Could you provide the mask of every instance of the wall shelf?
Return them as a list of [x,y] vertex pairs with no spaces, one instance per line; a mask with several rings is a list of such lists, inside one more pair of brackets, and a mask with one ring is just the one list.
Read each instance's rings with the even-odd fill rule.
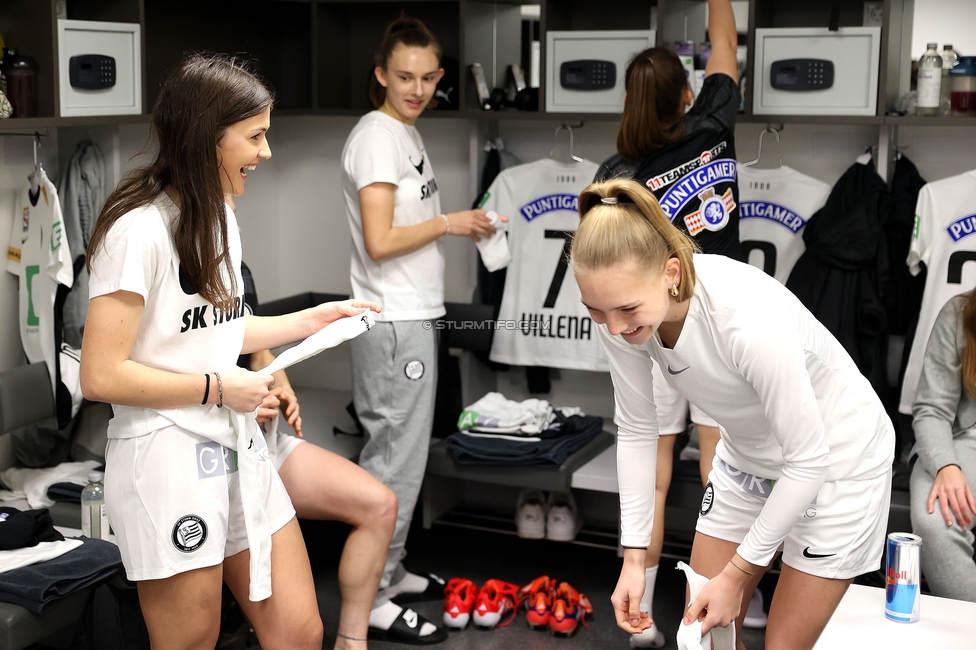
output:
[[907,115],[905,116],[885,116],[884,121],[885,125],[919,127],[944,127],[948,126],[953,127],[976,127],[976,117],[953,117],[949,116],[929,117],[921,117],[913,115]]
[[884,122],[883,116],[833,116],[811,115],[740,115],[737,121],[738,123],[775,124],[815,124],[838,125],[857,125],[862,124],[879,125]]
[[152,117],[146,113],[137,115],[95,116],[71,117],[47,117],[13,118],[0,120],[0,130],[33,130],[45,128],[129,124],[144,123],[148,124]]

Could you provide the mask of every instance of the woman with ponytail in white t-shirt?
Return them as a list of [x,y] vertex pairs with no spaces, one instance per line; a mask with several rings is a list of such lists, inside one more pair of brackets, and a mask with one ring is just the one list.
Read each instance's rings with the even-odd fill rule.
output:
[[402,17],[389,24],[378,51],[369,95],[376,109],[363,116],[349,135],[342,154],[342,185],[353,244],[350,272],[353,298],[380,302],[385,307],[369,337],[361,337],[352,344],[354,404],[367,434],[359,464],[393,490],[398,500],[398,517],[380,590],[370,620],[370,637],[409,643],[432,644],[446,639],[446,632],[389,600],[441,598],[443,586],[436,578],[409,573],[403,568],[404,546],[425,471],[433,418],[437,372],[437,332],[432,322],[444,315],[445,259],[442,238],[447,234],[479,240],[496,232],[483,210],[443,213],[433,167],[415,122],[431,101],[444,69],[440,67],[440,46],[420,20]]

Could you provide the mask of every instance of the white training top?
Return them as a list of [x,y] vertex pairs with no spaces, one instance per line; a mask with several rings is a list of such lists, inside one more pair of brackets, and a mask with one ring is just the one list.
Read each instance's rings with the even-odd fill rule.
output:
[[654,502],[657,425],[653,400],[651,359],[662,365],[668,383],[721,425],[721,437],[715,455],[745,473],[776,480],[775,489],[737,552],[749,562],[765,566],[825,480],[872,478],[884,474],[893,462],[894,432],[882,404],[845,350],[788,289],[756,268],[719,255],[695,255],[698,281],[675,349],[663,348],[657,333],[644,346],[632,346],[600,325],[601,339],[608,354],[615,393],[622,528],[621,541],[624,546],[647,546],[650,536]]
[[29,363],[46,362],[50,373],[53,394],[56,394],[55,375],[57,352],[54,329],[54,305],[59,284],[71,287],[73,280],[73,269],[56,188],[42,169],[38,173],[34,184],[25,186],[17,198],[7,256],[7,271],[19,277],[19,321],[21,340]]
[[[170,231],[179,211],[164,192],[151,204],[131,211],[119,218],[106,235],[103,248],[93,258],[89,289],[91,299],[121,290],[139,294],[146,300],[143,315],[129,358],[143,365],[176,373],[201,374],[234,369],[243,345],[246,312],[243,297],[244,288],[240,270],[242,253],[238,225],[232,210],[226,209],[228,243],[237,291],[234,305],[227,311],[218,310],[198,294],[181,275],[179,258]],[[233,426],[228,409],[218,409],[216,405],[157,410],[113,404],[115,416],[109,423],[108,438],[136,437],[174,423],[224,443],[232,439]]]
[[976,210],[976,169],[956,176],[926,184],[920,191],[916,208],[915,225],[907,263],[913,275],[918,275],[923,262],[927,269],[926,281],[916,330],[903,382],[899,405],[899,413],[911,414],[920,377],[923,359],[934,322],[944,306],[953,297],[967,292],[976,287],[976,265],[967,262],[976,262]]
[[445,314],[444,301],[445,260],[443,242],[439,239],[411,253],[376,261],[370,259],[364,244],[362,218],[358,191],[373,183],[388,183],[396,186],[393,222],[394,227],[412,226],[438,217],[441,213],[437,183],[421,137],[417,129],[379,111],[372,111],[363,116],[349,135],[342,153],[342,172],[341,181],[353,243],[350,270],[353,298],[377,302],[383,306],[383,312],[375,316],[378,321],[418,320],[437,318]]
[[596,333],[596,326],[583,305],[574,274],[567,261],[571,239],[579,224],[578,195],[590,183],[599,167],[591,161],[563,163],[547,158],[503,170],[491,185],[482,203],[483,208],[508,216],[507,231],[511,258],[506,275],[504,290],[490,356],[491,361],[526,366],[542,366],[607,372],[608,366]]
[[739,202],[739,233],[743,253],[749,263],[762,269],[785,285],[794,265],[805,250],[802,234],[808,221],[826,202],[831,190],[830,185],[785,166],[773,169],[759,169],[738,165]]

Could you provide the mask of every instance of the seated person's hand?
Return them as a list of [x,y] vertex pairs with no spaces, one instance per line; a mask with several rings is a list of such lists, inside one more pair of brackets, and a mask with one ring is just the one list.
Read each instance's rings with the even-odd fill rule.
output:
[[260,426],[273,419],[277,414],[280,403],[279,396],[275,393],[280,393],[281,388],[275,386],[266,397],[258,409],[257,416],[257,422]]
[[279,387],[274,388],[271,394],[275,394],[280,402],[279,407],[281,412],[285,418],[287,424],[295,430],[297,437],[302,438],[302,420],[300,414],[300,406],[296,396],[290,384],[284,384]]
[[938,472],[929,496],[927,504],[927,509],[930,514],[934,512],[935,500],[939,500],[939,506],[946,525],[951,527],[955,522],[961,527],[967,529],[971,527],[976,513],[976,500],[961,469],[954,463],[941,468]]

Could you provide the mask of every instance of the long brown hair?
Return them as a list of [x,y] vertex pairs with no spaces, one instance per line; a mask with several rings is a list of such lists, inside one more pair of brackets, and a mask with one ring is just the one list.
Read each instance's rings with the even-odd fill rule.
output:
[[650,48],[637,55],[627,67],[625,78],[626,101],[616,143],[618,152],[625,160],[636,161],[672,142],[679,140],[684,135],[682,95],[688,84],[685,70],[677,56],[665,48]]
[[961,354],[961,366],[963,386],[970,397],[976,399],[976,290],[969,294],[963,310],[963,327],[965,335],[965,344]]
[[656,198],[639,183],[629,179],[618,178],[591,184],[580,194],[578,205],[581,220],[571,246],[571,264],[575,270],[598,269],[631,261],[650,272],[660,272],[669,258],[677,258],[681,264],[681,278],[676,299],[680,302],[690,299],[694,292],[696,277],[693,258],[698,246],[691,239],[672,224],[661,208]]
[[[152,123],[158,149],[155,160],[129,174],[109,196],[94,228],[88,249],[88,267],[115,222],[128,212],[149,204],[167,188],[178,198],[179,214],[172,227],[172,235],[182,272],[193,287],[211,304],[220,305],[233,297],[237,289],[228,248],[227,222],[216,148],[228,126],[262,113],[275,102],[272,93],[242,61],[224,55],[195,54],[187,57],[172,71],[164,82],[153,110]],[[231,286],[225,286],[221,271],[227,271]]]
[[[375,54],[374,60],[375,66],[385,70],[394,49],[401,44],[409,47],[432,48],[439,62],[442,55],[441,45],[427,28],[423,22],[418,19],[405,16],[401,16],[390,23],[387,27],[380,45]],[[371,74],[368,92],[370,100],[375,108],[379,109],[385,101],[386,95],[386,88],[382,86],[376,78],[375,74]],[[433,108],[436,100],[431,100],[427,107]]]

